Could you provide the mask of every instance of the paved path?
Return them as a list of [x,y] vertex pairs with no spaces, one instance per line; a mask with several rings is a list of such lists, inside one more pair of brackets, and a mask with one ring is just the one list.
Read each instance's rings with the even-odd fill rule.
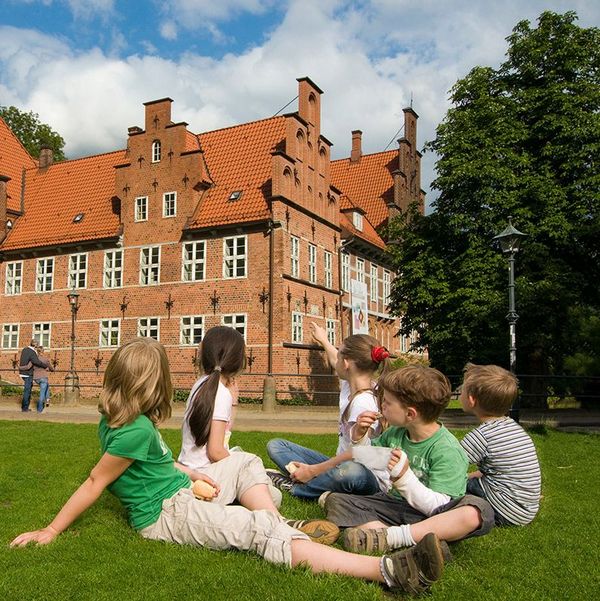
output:
[[[241,431],[283,432],[320,434],[337,432],[338,411],[333,407],[280,407],[274,412],[263,412],[259,406],[239,406],[234,429]],[[25,414],[20,411],[20,399],[13,397],[0,397],[0,420],[22,420],[76,423],[98,423],[98,412],[95,404],[85,403],[75,406],[52,405],[41,414],[36,413],[34,404],[31,412]],[[524,410],[521,415],[521,423],[525,425],[542,424],[568,431],[579,431],[600,432],[600,411],[590,412],[578,410],[566,410],[540,411]],[[441,419],[447,427],[470,429],[476,425],[476,420],[457,409],[445,411]],[[183,403],[174,404],[173,416],[166,422],[165,427],[177,428],[181,426],[184,407]]]

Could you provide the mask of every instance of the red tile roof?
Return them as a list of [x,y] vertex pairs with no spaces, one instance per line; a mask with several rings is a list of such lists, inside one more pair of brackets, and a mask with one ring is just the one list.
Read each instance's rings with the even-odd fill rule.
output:
[[[340,214],[340,225],[343,231],[345,230],[351,235],[362,239],[382,249],[386,249],[386,245],[366,216],[363,217],[363,227],[361,232],[354,227],[351,215],[351,211],[345,211]],[[340,200],[340,208],[345,209],[352,208],[352,204],[347,197],[342,196]]]
[[345,194],[353,204],[365,210],[369,221],[377,229],[384,223],[388,215],[387,202],[393,200],[393,179],[392,172],[398,169],[398,150],[392,150],[363,156],[357,163],[351,163],[349,158],[331,162],[331,183]]
[[[210,176],[215,184],[200,203],[193,216],[190,228],[200,228],[220,224],[251,222],[266,219],[269,215],[268,197],[271,191],[265,186],[270,185],[272,159],[271,154],[285,137],[286,117],[280,116],[204,133],[198,135]],[[242,191],[240,198],[234,202],[229,200],[231,192]]]
[[[44,170],[30,169],[26,170],[25,199],[25,214],[15,220],[15,224],[0,248],[5,251],[15,249],[58,245],[72,242],[111,237],[119,233],[119,217],[113,211],[111,198],[114,194],[114,184],[115,178],[114,165],[124,161],[125,150],[112,152],[54,164]],[[77,213],[83,213],[85,217],[78,223],[74,223],[73,219]]]
[[2,118],[0,118],[0,174],[11,178],[7,185],[7,209],[15,211],[20,211],[20,202],[22,175],[22,168],[33,168],[37,166],[37,161],[32,158],[15,135],[11,131]]

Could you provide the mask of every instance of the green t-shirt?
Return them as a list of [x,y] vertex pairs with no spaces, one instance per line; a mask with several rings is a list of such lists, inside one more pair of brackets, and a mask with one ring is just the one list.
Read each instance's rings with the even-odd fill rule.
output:
[[189,487],[191,482],[188,476],[175,467],[172,454],[152,421],[144,415],[140,415],[133,422],[117,428],[109,428],[105,415],[101,417],[98,430],[102,452],[115,456],[133,459],[133,462],[123,474],[108,486],[109,491],[119,499],[126,509],[129,521],[133,528],[140,530],[154,523],[158,518],[162,508],[162,502],[175,494],[180,488]]
[[[406,453],[412,470],[419,480],[427,487],[436,492],[442,493],[454,498],[463,496],[466,491],[468,460],[466,454],[453,434],[441,424],[439,430],[427,439],[415,442],[410,439],[406,428],[396,427],[390,427],[378,437],[372,440],[372,445],[381,447],[400,448]],[[401,497],[400,493],[392,488],[391,494]]]

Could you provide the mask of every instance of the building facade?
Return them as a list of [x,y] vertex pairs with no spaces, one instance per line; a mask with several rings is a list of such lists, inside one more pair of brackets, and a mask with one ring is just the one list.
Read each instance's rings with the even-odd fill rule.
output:
[[223,323],[243,332],[248,346],[248,364],[242,387],[246,396],[259,396],[265,374],[274,374],[280,398],[333,389],[323,355],[311,341],[310,322],[323,326],[336,346],[351,332],[350,291],[352,279],[367,283],[369,331],[394,353],[408,352],[408,341],[396,336],[399,324],[385,309],[394,275],[385,253],[385,243],[380,234],[388,219],[424,197],[419,183],[420,155],[416,149],[416,113],[405,108],[405,136],[396,150],[362,156],[360,131],[353,132],[353,152],[347,160],[331,161],[331,142],[321,134],[321,90],[309,78],[299,78],[297,112],[199,134],[190,133],[186,123],[171,121],[171,98],[145,103],[144,127],[129,127],[125,149],[53,164],[51,151],[43,148],[39,161],[32,159],[0,119],[0,378],[16,380],[15,365],[21,348],[33,337],[46,348],[57,369],[56,384],[70,367],[71,315],[67,294],[74,289],[79,294],[75,346],[75,366],[84,386],[98,386],[108,359],[119,345],[137,336],[154,336],[166,346],[177,387],[190,388],[197,365],[197,346],[207,328]]

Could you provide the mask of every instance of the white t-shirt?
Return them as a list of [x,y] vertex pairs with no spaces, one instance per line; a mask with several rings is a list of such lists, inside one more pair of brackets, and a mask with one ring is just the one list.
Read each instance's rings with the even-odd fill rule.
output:
[[[193,469],[199,469],[207,466],[211,464],[209,457],[208,459],[206,444],[201,447],[196,446],[195,442],[188,423],[188,417],[191,407],[190,402],[197,390],[209,376],[202,376],[194,385],[191,390],[187,401],[182,428],[182,447],[178,458],[178,462]],[[212,420],[222,421],[227,422],[227,429],[229,429],[232,413],[233,398],[228,388],[220,381],[216,395]]]
[[[350,385],[347,380],[340,380],[339,423],[339,441],[336,454],[341,454],[352,447],[351,434],[352,427],[356,422],[359,415],[366,411],[379,412],[375,395],[372,391],[365,391],[358,394],[350,401],[351,392]],[[344,419],[344,414],[350,402],[352,403],[346,419]],[[375,432],[380,424],[376,423],[372,426]]]

